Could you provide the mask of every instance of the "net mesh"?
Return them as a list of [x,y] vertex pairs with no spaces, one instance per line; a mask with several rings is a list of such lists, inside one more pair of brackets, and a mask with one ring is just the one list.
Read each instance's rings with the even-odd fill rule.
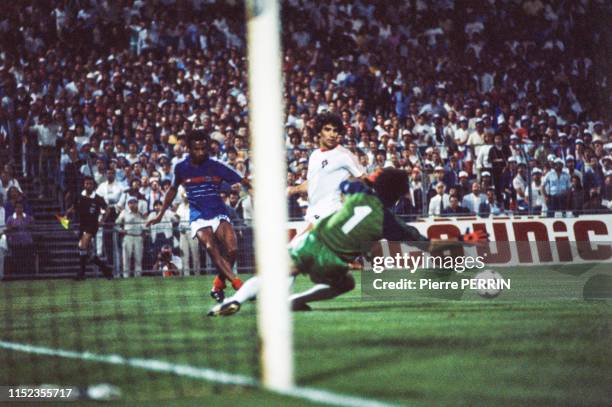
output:
[[[76,236],[72,230],[47,230],[39,227],[33,234],[33,244],[21,252],[9,251],[7,259],[6,281],[0,284],[0,366],[0,382],[4,385],[28,385],[59,384],[85,390],[97,385],[113,385],[107,392],[119,391],[123,400],[140,400],[205,396],[229,388],[225,384],[249,383],[259,377],[258,348],[255,317],[223,320],[205,317],[214,302],[209,295],[215,269],[201,251],[201,269],[189,269],[177,276],[163,277],[151,269],[153,250],[145,251],[150,242],[143,244],[143,261],[146,267],[141,278],[122,278],[121,239],[117,229],[109,229],[111,247],[102,246],[104,260],[113,265],[116,278],[111,280],[104,279],[96,266],[89,265],[86,281],[74,281],[78,266]],[[240,272],[252,271],[252,251],[241,246],[238,263]],[[238,227],[238,235],[251,233],[244,227]],[[195,380],[210,375],[211,381]],[[172,237],[181,233],[177,228]],[[83,397],[90,398],[86,390]],[[63,268],[54,264],[66,264]],[[228,295],[234,291],[229,287]]]

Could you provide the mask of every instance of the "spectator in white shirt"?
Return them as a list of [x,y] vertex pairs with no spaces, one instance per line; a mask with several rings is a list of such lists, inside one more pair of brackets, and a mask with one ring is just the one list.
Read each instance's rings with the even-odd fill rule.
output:
[[484,124],[482,119],[478,119],[476,122],[476,127],[469,135],[466,144],[472,147],[476,156],[477,156],[485,142],[485,135]]
[[23,192],[19,184],[18,180],[12,177],[8,171],[4,170],[0,173],[0,199],[5,203],[8,197],[8,192],[11,187],[15,187],[20,191],[18,192]]
[[526,194],[525,192],[527,188],[526,165],[522,163],[518,165],[518,171],[512,182],[512,186],[516,194],[517,207],[521,210],[525,210],[527,206],[526,198]]
[[121,211],[128,209],[128,203],[131,198],[137,198],[137,203],[138,211],[144,216],[146,216],[148,212],[148,205],[146,199],[144,195],[140,193],[141,182],[139,178],[132,179],[130,184],[130,188],[124,191],[121,196],[117,205],[118,209]]
[[575,169],[575,160],[573,156],[571,155],[567,155],[565,159],[565,163],[566,167],[562,170],[567,173],[571,176],[578,176],[581,182],[583,181],[583,176],[582,172]]
[[498,203],[496,197],[495,189],[489,188],[486,193],[486,201],[480,205],[478,215],[483,217],[487,217],[491,215],[495,216],[499,215],[503,213],[503,209]]
[[510,145],[511,157],[514,158],[517,163],[520,164],[522,163],[527,164],[525,160],[525,153],[523,149],[523,146],[518,144],[520,138],[514,134],[510,136]]
[[449,195],[445,191],[445,184],[441,182],[438,182],[435,187],[436,191],[436,195],[431,198],[429,206],[429,215],[441,216],[443,209],[448,208],[450,205]]
[[526,194],[526,198],[530,200],[531,208],[531,212],[537,215],[541,214],[542,211],[546,211],[546,205],[544,197],[541,192],[542,180],[542,170],[536,167],[531,172],[533,178],[530,190],[527,187]]
[[459,151],[465,151],[465,144],[467,143],[469,130],[468,129],[468,119],[464,116],[459,117],[459,124],[457,128],[454,133],[454,140],[458,147]]
[[109,207],[113,207],[118,205],[120,199],[123,192],[123,187],[116,181],[115,176],[116,174],[114,169],[109,168],[106,174],[107,180],[98,186],[96,193],[102,197],[106,202]]
[[150,185],[150,189],[146,197],[148,204],[149,211],[154,209],[154,203],[157,201],[163,201],[165,195],[160,185],[160,180],[156,177],[154,177],[149,180]]
[[[143,245],[143,236],[145,229],[145,221],[143,217],[138,211],[138,201],[136,197],[131,197],[128,202],[128,209],[122,212],[117,219],[116,224],[122,226],[120,233],[123,237],[122,249],[123,265],[123,278],[129,277],[131,272],[137,277],[141,275],[142,271]],[[131,268],[131,264],[132,256],[134,259],[134,268]]]
[[56,146],[60,131],[60,127],[57,123],[52,122],[49,114],[45,113],[40,116],[40,123],[30,127],[29,130],[33,132],[37,135],[37,141],[39,149],[38,166],[40,182],[41,182],[40,191],[41,197],[54,191],[52,186],[56,184],[55,180],[58,160]]
[[[175,218],[175,214],[170,211],[166,211],[160,223],[152,225],[150,229],[152,248],[153,253],[157,253],[163,245],[173,245],[173,223],[172,223]],[[148,216],[147,221],[154,219],[160,213],[162,206],[162,201],[156,201],[154,204],[154,210]]]
[[[110,253],[112,249],[112,239],[108,238],[112,224],[116,220],[120,210],[118,206],[121,197],[125,188],[125,187],[117,182],[115,178],[115,170],[110,167],[107,171],[107,180],[98,186],[96,193],[104,199],[108,206],[106,210],[109,212],[106,215],[107,225],[99,230],[96,236],[96,246],[98,254],[103,254],[103,243],[106,248],[106,252]],[[107,234],[103,235],[103,230],[106,230]]]
[[543,177],[541,190],[545,198],[548,209],[548,216],[550,217],[554,216],[554,211],[561,211],[564,213],[568,206],[568,193],[571,185],[569,173],[563,172],[564,161],[560,158],[556,158],[554,161],[554,165],[553,170],[550,171]]
[[462,206],[466,208],[471,212],[475,214],[478,213],[479,208],[481,203],[485,203],[486,199],[485,195],[481,193],[481,188],[479,182],[473,182],[471,186],[472,192],[468,195],[464,196],[462,203]]
[[476,158],[476,168],[478,176],[480,177],[482,173],[486,171],[490,171],[492,167],[491,163],[489,161],[489,154],[490,150],[493,146],[493,134],[489,133],[485,133],[485,138],[484,136],[485,143],[480,149],[478,154]]

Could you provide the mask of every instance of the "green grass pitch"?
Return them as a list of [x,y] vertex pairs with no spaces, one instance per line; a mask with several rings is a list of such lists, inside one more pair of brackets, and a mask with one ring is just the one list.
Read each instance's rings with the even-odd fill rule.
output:
[[[449,405],[605,405],[612,399],[612,354],[610,302],[582,300],[506,302],[484,300],[450,301],[423,298],[415,301],[362,300],[359,285],[355,291],[334,300],[313,304],[314,312],[294,314],[296,376],[299,385],[404,405],[426,406]],[[210,368],[255,377],[259,376],[255,312],[255,304],[245,304],[240,314],[226,318],[206,318],[205,313],[213,303],[208,294],[211,280],[207,276],[170,279],[149,278],[122,280],[4,282],[0,286],[0,340],[70,350],[146,358]],[[276,395],[256,388],[211,384],[204,381],[111,364],[36,355],[0,349],[0,385],[58,384],[84,386],[97,383],[111,383],[122,389],[122,398],[116,403],[128,405],[137,400],[154,400],[171,405],[252,406],[314,405],[307,401]],[[311,286],[307,278],[299,277],[293,290],[300,290]]]

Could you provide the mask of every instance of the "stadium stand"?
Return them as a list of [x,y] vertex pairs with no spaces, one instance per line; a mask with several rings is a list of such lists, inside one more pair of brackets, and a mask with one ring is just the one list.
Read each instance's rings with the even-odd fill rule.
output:
[[[557,210],[607,212],[612,204],[612,171],[606,63],[609,38],[601,33],[606,22],[597,17],[609,7],[600,2],[528,2],[522,5],[513,1],[460,3],[451,1],[401,2],[393,4],[288,1],[283,4],[283,31],[288,164],[293,185],[305,181],[307,154],[319,144],[313,128],[315,114],[329,110],[341,115],[347,129],[342,143],[357,155],[369,172],[391,165],[411,172],[412,192],[399,203],[398,214],[427,217],[437,182],[445,182],[445,194],[456,195],[464,205],[474,182],[481,184],[479,196],[469,198],[484,204],[487,190],[493,188],[499,213],[551,213]],[[99,185],[106,180],[106,169],[113,168],[121,191],[109,203],[114,205],[135,178],[140,180],[147,213],[152,211],[151,184],[160,184],[161,198],[173,165],[185,155],[185,133],[194,128],[207,129],[213,140],[213,155],[248,176],[249,165],[243,9],[225,2],[124,1],[120,2],[51,1],[47,3],[1,4],[0,143],[6,169],[22,183],[38,224],[46,223],[70,204],[83,175],[93,175]],[[228,202],[243,219],[251,201],[245,191],[227,189]],[[562,159],[563,171],[579,178],[550,192],[555,159]],[[291,202],[292,216],[304,214],[307,199],[303,196]],[[56,245],[52,257],[62,256],[72,242]],[[106,228],[105,246],[111,246],[112,228]],[[46,233],[60,232],[59,226],[44,226]],[[544,184],[549,198],[541,197],[540,186]],[[112,256],[112,250],[98,247],[99,252]],[[488,214],[471,205],[472,213]]]

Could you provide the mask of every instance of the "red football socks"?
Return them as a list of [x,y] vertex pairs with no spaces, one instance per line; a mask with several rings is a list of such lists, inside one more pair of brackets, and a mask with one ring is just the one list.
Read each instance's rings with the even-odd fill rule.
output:
[[224,281],[218,276],[216,276],[213,282],[213,291],[220,291],[225,289],[226,287],[226,285]]
[[232,280],[232,287],[236,290],[240,289],[242,287],[243,283],[240,278],[234,278],[236,279]]

